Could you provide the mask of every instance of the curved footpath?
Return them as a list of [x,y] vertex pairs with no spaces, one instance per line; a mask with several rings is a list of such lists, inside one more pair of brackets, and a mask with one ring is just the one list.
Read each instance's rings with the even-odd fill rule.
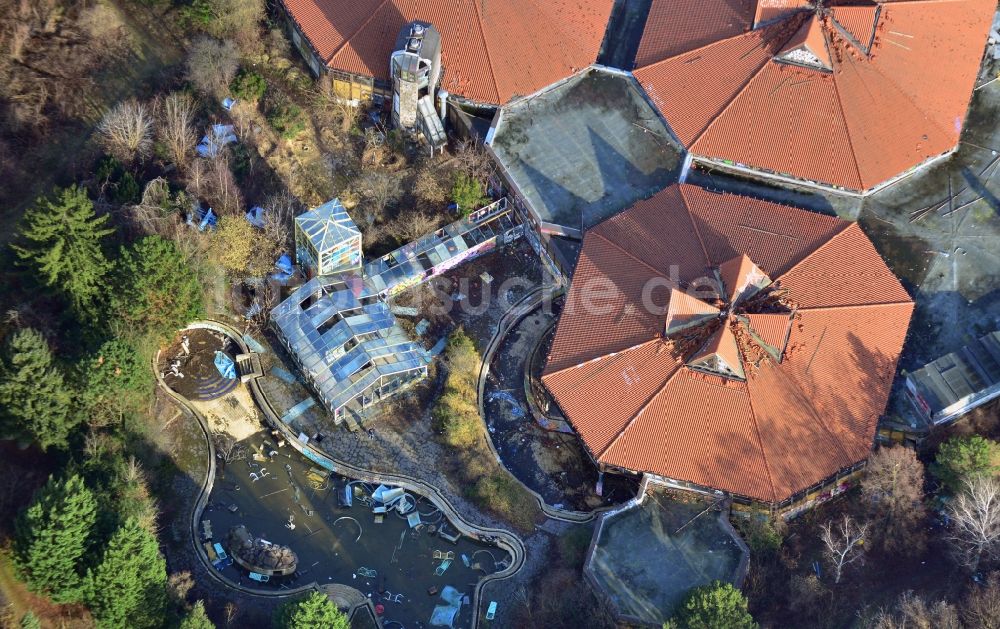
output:
[[[289,444],[309,459],[329,470],[352,479],[398,486],[427,497],[443,512],[453,525],[465,535],[486,542],[494,544],[512,554],[511,564],[504,570],[486,576],[477,583],[472,602],[472,627],[478,627],[481,592],[487,583],[514,575],[524,565],[525,547],[520,538],[506,530],[476,526],[466,521],[451,505],[438,489],[418,479],[402,475],[378,474],[337,460],[308,444],[302,444],[294,433],[281,421],[254,378],[247,383],[254,401],[263,412],[270,427],[282,433]],[[209,461],[208,470],[191,516],[190,543],[211,576],[219,582],[243,593],[254,596],[284,598],[310,590],[323,591],[316,582],[298,588],[276,592],[255,589],[235,583],[212,568],[204,549],[197,543],[198,525],[214,484],[215,472],[215,450],[205,418],[187,400],[170,389],[162,379],[157,368],[159,351],[152,366],[157,382],[164,391],[197,419],[209,446]],[[203,328],[223,333],[235,342],[243,353],[250,353],[241,333],[227,324],[216,321],[198,321],[189,325],[186,329]]]

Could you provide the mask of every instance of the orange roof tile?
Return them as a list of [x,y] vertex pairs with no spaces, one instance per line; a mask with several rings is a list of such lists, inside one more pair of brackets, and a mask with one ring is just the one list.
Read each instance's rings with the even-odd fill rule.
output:
[[398,34],[405,24],[418,19],[433,24],[441,36],[443,74],[442,87],[450,92],[481,103],[504,104],[517,95],[526,95],[562,79],[596,61],[614,0],[590,0],[582,3],[571,0],[544,2],[533,0],[485,1],[481,0],[362,0],[343,2],[336,0],[283,0],[288,11],[320,57],[330,68],[380,79],[388,80],[389,59]]
[[662,0],[651,4],[647,18],[648,25],[640,42],[635,62],[638,67],[660,59],[691,50],[721,39],[734,36],[750,29],[754,15],[754,0]]
[[870,46],[875,34],[875,29],[879,8],[877,4],[872,5],[850,6],[835,6],[830,8],[830,14],[833,18],[837,26],[843,29],[866,54],[869,50]]
[[762,24],[771,22],[784,17],[798,10],[808,8],[810,4],[809,0],[758,0],[756,4],[756,10],[754,18],[754,26],[758,26]]
[[[876,5],[829,0],[806,11],[789,11],[769,25],[688,48],[642,59],[644,65],[634,72],[679,139],[696,155],[735,162],[755,169],[855,190],[867,190],[957,145],[996,4],[990,0],[899,0]],[[673,0],[654,0],[645,32],[655,41],[683,37],[671,8]],[[700,19],[713,20],[706,12]]]
[[[759,200],[709,192],[683,184],[670,187],[588,232],[542,379],[597,461],[724,490],[768,502],[779,502],[865,458],[872,444],[877,418],[883,410],[914,304],[856,224]],[[775,282],[743,300],[696,291],[715,282],[714,273],[731,277],[749,269],[747,260]],[[665,305],[649,297],[648,285],[669,277],[671,266],[684,271],[680,286],[664,292]],[[726,321],[715,315],[668,331],[667,318],[716,310],[721,302]],[[766,350],[755,358],[746,353],[754,342]]]
[[665,324],[665,334],[669,335],[718,317],[720,313],[719,309],[675,288],[671,288]]
[[792,320],[792,313],[751,313],[746,316],[748,330],[759,342],[764,344],[770,353],[772,349],[779,357],[786,348]]
[[720,264],[719,273],[727,299],[731,304],[751,297],[771,283],[770,278],[762,271],[754,263],[745,253]]
[[694,368],[703,368],[715,372],[729,373],[738,378],[745,378],[746,374],[743,368],[743,363],[735,335],[729,325],[722,325],[712,335],[702,348],[695,353],[688,361],[687,365]]
[[823,21],[814,14],[808,17],[799,28],[795,35],[783,46],[778,55],[778,59],[794,60],[797,53],[803,51],[825,69],[832,70],[832,63],[825,36]]

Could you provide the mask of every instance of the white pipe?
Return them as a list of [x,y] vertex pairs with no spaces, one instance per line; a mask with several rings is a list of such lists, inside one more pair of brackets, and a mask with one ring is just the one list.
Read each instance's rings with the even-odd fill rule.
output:
[[438,93],[439,113],[441,119],[442,125],[446,125],[447,105],[447,99],[449,95],[448,91],[443,89],[439,89]]

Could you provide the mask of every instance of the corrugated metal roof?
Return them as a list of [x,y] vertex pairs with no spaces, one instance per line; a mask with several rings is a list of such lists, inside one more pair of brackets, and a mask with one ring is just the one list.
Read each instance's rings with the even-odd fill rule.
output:
[[317,52],[330,68],[385,80],[389,79],[389,58],[401,29],[409,22],[419,20],[432,24],[441,36],[443,75],[442,86],[450,92],[482,103],[502,105],[516,95],[526,95],[562,79],[596,61],[614,0],[557,0],[546,2],[535,0],[358,0],[346,3],[335,0],[283,0],[288,11]]
[[[766,171],[855,190],[866,190],[954,147],[958,141],[996,3],[991,0],[957,0],[946,2],[902,0],[878,5],[843,6],[831,1],[812,11],[791,10],[774,23],[745,33],[727,34],[728,17],[705,11],[693,14],[707,23],[699,31],[721,33],[713,42],[641,59],[645,65],[634,72],[681,141],[695,154]],[[655,49],[662,40],[685,41],[677,0],[654,0],[644,35]],[[807,48],[824,68],[795,65],[781,61],[812,63],[788,50]]]
[[[704,485],[776,503],[867,457],[878,418],[884,408],[914,304],[856,224],[767,202],[680,185],[671,187],[598,226],[585,237],[580,259],[542,379],[596,458],[605,463]],[[729,302],[718,315],[666,334],[666,321],[672,306],[650,312],[646,282],[670,277],[672,264],[680,270],[682,288],[689,292],[700,284],[696,268],[706,281],[724,264],[747,271],[742,255],[775,280],[773,285],[742,301]],[[709,307],[696,307],[686,292],[679,312],[709,312]],[[704,356],[738,366],[743,373],[730,373]],[[594,301],[595,287],[610,287],[606,299]],[[772,358],[750,346],[757,342]],[[629,312],[629,319],[615,319],[622,312]],[[664,293],[672,302],[676,290]]]

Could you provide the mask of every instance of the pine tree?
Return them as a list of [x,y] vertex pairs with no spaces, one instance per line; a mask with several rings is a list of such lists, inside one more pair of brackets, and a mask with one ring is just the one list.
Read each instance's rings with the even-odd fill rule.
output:
[[207,616],[205,611],[203,602],[199,600],[195,604],[191,610],[184,618],[180,624],[179,629],[215,629],[215,626]]
[[165,612],[167,574],[165,561],[160,551],[156,537],[135,518],[131,518],[113,534],[106,547],[99,564],[88,573],[86,602],[97,622],[98,627],[118,628],[127,626],[136,628],[160,626]]
[[54,361],[46,340],[36,330],[25,328],[15,332],[8,341],[0,358],[0,429],[6,437],[36,441],[44,450],[53,447],[65,447],[70,433],[77,423],[72,412],[72,395]]
[[109,216],[97,216],[85,190],[74,185],[67,189],[57,189],[51,198],[40,197],[25,216],[25,225],[20,234],[25,243],[13,246],[18,257],[38,274],[45,285],[55,288],[67,296],[75,312],[86,321],[96,318],[106,276],[112,267],[102,250],[102,240],[115,231],[105,227]]
[[730,584],[715,580],[711,584],[693,588],[688,594],[680,606],[677,615],[672,621],[673,626],[683,629],[716,629],[722,627],[729,629],[757,629],[758,625],[748,611],[748,602],[741,592]]
[[175,244],[158,236],[149,236],[140,240],[131,248],[123,251],[118,271],[119,287],[115,294],[113,304],[116,311],[125,321],[143,330],[162,335],[168,334],[202,315],[203,311],[201,287],[195,270],[190,267]]
[[139,348],[135,342],[121,338],[114,338],[102,344],[97,352],[83,360],[78,367],[81,384],[80,402],[91,421],[103,419],[110,420],[120,420],[122,416],[147,405],[153,386],[153,376],[150,366],[150,357]]
[[96,519],[97,501],[80,476],[74,475],[64,480],[52,478],[36,495],[31,505],[18,518],[14,543],[14,563],[20,577],[33,592],[47,594],[56,603],[80,602],[83,597],[81,561],[85,553]]
[[329,597],[319,592],[312,592],[304,598],[287,603],[278,608],[273,624],[279,629],[348,629],[350,624],[347,616],[339,610]]

